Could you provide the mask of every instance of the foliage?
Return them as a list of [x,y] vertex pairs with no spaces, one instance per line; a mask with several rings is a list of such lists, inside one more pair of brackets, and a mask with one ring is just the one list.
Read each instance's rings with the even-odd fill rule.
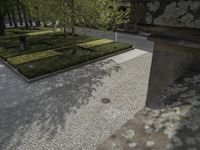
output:
[[4,16],[12,10],[16,3],[16,0],[0,0],[0,16]]
[[[19,38],[18,40],[19,35],[14,34],[5,36],[1,38],[0,42],[0,46],[3,48],[0,48],[0,58],[4,59],[5,60],[10,57],[12,57],[25,54],[32,52],[40,51],[54,48],[54,50],[66,48],[66,46],[72,45],[71,44],[71,38],[72,38],[70,33],[67,33],[68,37],[68,41],[65,41],[64,37],[63,39],[63,33],[61,32],[43,32],[45,31],[49,31],[49,28],[44,28],[44,30],[39,28],[36,29],[38,30],[33,30],[30,32],[28,33],[38,33],[36,34],[32,34],[27,37],[27,48],[25,51],[21,51],[19,47]],[[98,38],[83,36],[85,35],[76,35],[76,41],[77,45],[79,43],[87,42],[91,41],[98,40]],[[10,29],[7,31],[11,32],[15,32],[19,30],[20,29]]]
[[[50,1],[42,0],[23,0],[27,7],[30,8],[36,8],[34,7],[40,8],[41,12],[43,18],[45,18],[49,20],[51,17],[54,23],[57,19],[62,26],[63,24],[65,37],[67,36],[66,31],[67,29],[71,29],[72,35],[72,41],[73,49],[76,49],[76,40],[74,36],[75,36],[75,25],[81,25],[89,27],[93,27],[102,29],[107,30],[116,30],[119,25],[128,21],[129,11],[125,12],[119,9],[120,4],[120,0],[95,0],[97,1],[91,0],[48,0]],[[47,11],[48,15],[45,14]]]
[[97,51],[100,52],[108,53],[112,53],[116,51],[119,51],[128,49],[133,47],[132,45],[124,43],[118,43],[120,42],[114,43],[115,42],[107,44],[106,44],[91,48],[91,50],[97,52]]
[[117,0],[97,0],[98,2],[97,17],[96,22],[96,27],[101,29],[108,30],[115,30],[119,27],[118,26],[129,21],[129,14],[130,10],[124,11],[119,9],[121,1]]
[[[56,57],[50,57],[48,58],[35,61],[26,63],[21,65],[17,65],[16,67],[20,73],[21,73],[29,79],[32,79],[40,76],[58,71],[64,69],[96,59],[104,56],[125,50],[128,48],[132,47],[131,45],[122,43],[111,43],[109,44],[108,44],[96,47],[93,50],[95,51],[89,51],[81,49],[77,49],[77,54],[72,54],[72,48],[70,48],[59,50],[59,52],[61,52],[65,55],[54,56]],[[34,67],[30,68],[30,65]]]

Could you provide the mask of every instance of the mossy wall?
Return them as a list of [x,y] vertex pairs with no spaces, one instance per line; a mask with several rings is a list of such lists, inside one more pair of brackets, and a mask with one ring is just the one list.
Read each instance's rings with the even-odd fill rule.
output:
[[137,5],[141,6],[139,11],[143,10],[143,13],[141,14],[139,24],[159,25],[160,26],[178,27],[195,28],[200,29],[200,0],[143,0],[139,1],[137,0],[133,0],[131,5]]

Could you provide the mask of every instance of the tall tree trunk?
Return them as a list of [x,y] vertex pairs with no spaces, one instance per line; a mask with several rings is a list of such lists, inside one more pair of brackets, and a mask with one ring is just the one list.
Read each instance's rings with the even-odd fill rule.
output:
[[76,43],[75,39],[76,41],[75,36],[75,17],[74,12],[75,14],[74,9],[74,0],[71,0],[71,12],[72,10],[71,18],[72,26],[71,24],[72,36],[72,44],[73,52],[71,53],[76,54],[77,50],[76,52]]
[[23,24],[23,23],[21,11],[20,7],[18,5],[17,9],[19,20],[21,27]]
[[25,25],[26,29],[30,28],[29,27],[27,16],[25,9],[23,9],[23,13]]
[[45,27],[47,27],[47,23],[44,17],[42,20],[44,28]]
[[66,42],[67,40],[67,33],[66,24],[64,24],[64,36]]
[[12,15],[14,26],[14,28],[18,28],[18,26],[15,14],[15,10],[12,11]]
[[30,26],[29,27],[31,31],[33,26],[32,19],[29,9],[28,12],[29,24]]
[[6,29],[6,25],[5,18],[3,22],[4,28],[5,29]]
[[0,36],[5,34],[5,30],[4,21],[4,17],[6,16],[3,15],[1,16],[0,17]]
[[35,7],[37,16],[36,26],[41,26],[40,20],[39,9],[38,7]]
[[13,26],[12,18],[10,14],[8,14],[9,25],[12,26]]

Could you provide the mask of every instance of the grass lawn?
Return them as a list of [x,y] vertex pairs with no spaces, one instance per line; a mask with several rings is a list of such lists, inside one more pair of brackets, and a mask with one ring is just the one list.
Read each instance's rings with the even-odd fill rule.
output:
[[[67,68],[73,66],[83,63],[111,54],[122,51],[128,49],[133,46],[128,44],[116,42],[116,43],[111,40],[107,39],[102,39],[90,37],[83,35],[76,35],[77,53],[72,55],[72,48],[71,44],[72,42],[71,37],[72,39],[70,32],[67,36],[67,41],[64,37],[62,32],[60,31],[53,32],[52,29],[44,28],[44,30],[40,29],[36,29],[31,31],[26,31],[21,30],[17,31],[13,29],[8,30],[7,33],[6,38],[0,37],[0,58],[1,58],[8,63],[24,76],[28,79],[32,79]],[[27,45],[25,50],[20,50],[18,37],[23,34],[27,35]],[[12,36],[9,39],[8,36]]]

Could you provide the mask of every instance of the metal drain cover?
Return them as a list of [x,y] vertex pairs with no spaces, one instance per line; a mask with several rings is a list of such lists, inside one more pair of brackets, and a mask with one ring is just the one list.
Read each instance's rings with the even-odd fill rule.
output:
[[101,99],[101,101],[103,104],[107,104],[111,102],[112,101],[108,98],[105,98]]

